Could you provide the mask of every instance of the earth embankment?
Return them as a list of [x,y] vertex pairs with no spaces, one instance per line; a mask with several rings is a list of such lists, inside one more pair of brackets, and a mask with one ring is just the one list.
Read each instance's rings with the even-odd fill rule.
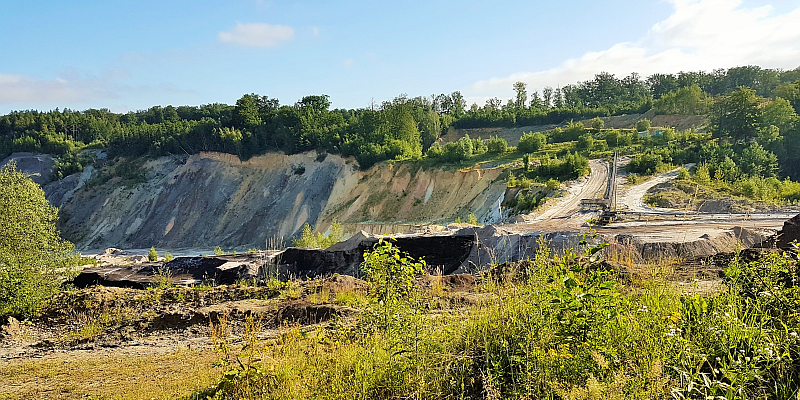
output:
[[362,172],[354,162],[331,154],[310,152],[293,155],[270,153],[243,161],[234,155],[218,153],[163,157],[151,159],[107,160],[85,168],[83,172],[43,185],[49,201],[60,210],[59,230],[81,250],[111,248],[212,248],[219,245],[227,249],[263,248],[267,241],[297,236],[306,222],[324,233],[335,219],[355,233],[359,224],[405,224],[445,222],[474,213],[483,222],[494,222],[500,218],[499,205],[505,192],[502,169],[469,168],[460,170],[436,168],[424,169],[412,163],[382,163]]

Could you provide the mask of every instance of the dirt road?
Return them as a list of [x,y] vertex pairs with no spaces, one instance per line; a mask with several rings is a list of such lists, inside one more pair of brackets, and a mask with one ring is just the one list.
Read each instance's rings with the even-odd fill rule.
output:
[[622,196],[619,196],[617,204],[618,209],[633,212],[661,213],[664,212],[674,212],[675,210],[651,207],[643,203],[643,198],[647,191],[659,184],[675,179],[678,174],[678,168],[666,173],[658,174],[648,181],[629,187]]
[[525,231],[538,230],[576,230],[585,224],[586,220],[595,217],[596,212],[580,211],[580,199],[602,197],[605,189],[609,171],[607,162],[600,160],[590,160],[589,165],[592,171],[588,177],[567,184],[567,191],[562,197],[554,199],[539,213],[524,223],[518,224],[520,229]]

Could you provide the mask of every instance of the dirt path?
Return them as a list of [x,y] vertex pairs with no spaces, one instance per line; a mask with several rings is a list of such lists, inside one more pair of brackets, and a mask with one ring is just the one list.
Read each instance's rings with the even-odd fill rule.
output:
[[587,179],[573,183],[567,186],[567,194],[558,199],[552,206],[547,208],[530,222],[535,223],[553,219],[566,218],[572,216],[580,211],[580,200],[584,198],[590,198],[601,196],[606,184],[608,177],[608,164],[600,160],[591,160],[589,163],[591,172]]
[[600,160],[590,160],[589,165],[592,171],[588,177],[571,182],[566,185],[567,192],[561,197],[551,200],[540,213],[533,215],[523,223],[504,225],[506,229],[516,229],[520,232],[531,231],[578,230],[585,224],[587,220],[596,217],[597,212],[580,210],[580,199],[601,197],[605,188],[609,172],[607,162]]
[[675,179],[678,174],[678,168],[668,172],[656,175],[651,179],[645,182],[629,187],[622,196],[618,199],[618,209],[634,212],[658,213],[679,211],[671,209],[651,207],[643,203],[643,198],[647,191],[659,184]]

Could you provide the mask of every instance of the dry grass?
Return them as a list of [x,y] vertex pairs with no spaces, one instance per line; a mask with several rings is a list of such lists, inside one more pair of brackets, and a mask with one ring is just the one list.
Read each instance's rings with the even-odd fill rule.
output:
[[0,366],[0,399],[115,399],[170,399],[188,396],[193,390],[211,385],[218,379],[218,374],[210,365],[218,358],[212,349],[194,350],[180,349],[169,353],[150,355],[137,355],[128,349],[127,354],[107,352],[87,354],[55,354],[39,359],[15,360]]

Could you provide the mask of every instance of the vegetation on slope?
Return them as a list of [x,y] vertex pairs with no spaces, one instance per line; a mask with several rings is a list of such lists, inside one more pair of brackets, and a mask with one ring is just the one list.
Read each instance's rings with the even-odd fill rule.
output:
[[795,398],[800,388],[798,321],[797,270],[796,257],[771,252],[750,263],[735,258],[725,271],[727,290],[700,296],[688,285],[683,292],[657,274],[629,275],[624,287],[618,274],[593,262],[601,246],[555,257],[542,250],[533,259],[495,267],[478,287],[477,300],[461,307],[441,308],[446,293],[436,289],[420,292],[409,284],[420,265],[384,243],[368,254],[365,270],[370,278],[369,300],[360,318],[311,329],[296,328],[285,332],[276,340],[258,341],[258,326],[251,325],[241,352],[232,351],[229,332],[215,329],[215,342],[222,351],[223,376],[217,385],[195,393],[192,399],[395,398],[585,399],[606,398]]

